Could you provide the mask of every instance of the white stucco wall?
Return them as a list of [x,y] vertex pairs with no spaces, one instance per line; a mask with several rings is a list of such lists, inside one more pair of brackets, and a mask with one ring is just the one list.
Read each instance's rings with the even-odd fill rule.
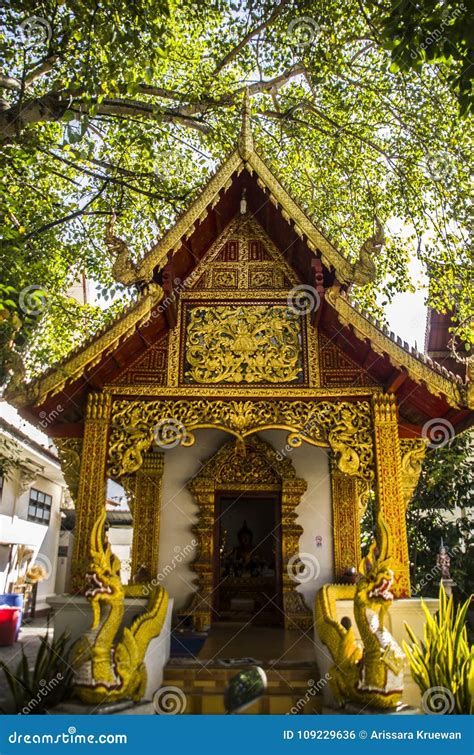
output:
[[117,527],[111,526],[108,530],[107,535],[112,551],[121,561],[121,579],[123,584],[127,584],[130,582],[131,562],[131,548],[133,536],[133,531],[132,527]]
[[[188,490],[186,484],[231,436],[213,429],[196,431],[196,443],[188,448],[177,447],[166,451],[162,491],[159,568],[160,579],[175,601],[175,605],[178,610],[186,604],[194,589],[194,574],[190,567],[194,554],[192,525],[196,523],[198,511]],[[308,488],[297,511],[299,524],[304,528],[300,541],[300,552],[310,554],[311,579],[299,586],[308,604],[312,608],[316,591],[324,583],[333,580],[332,523],[330,481],[327,454],[324,449],[303,444],[300,448],[286,451],[295,466],[296,474],[307,481]],[[284,452],[287,433],[282,431],[268,431],[260,433],[260,437],[270,442],[275,449]],[[316,536],[323,538],[321,547],[316,546]]]
[[[47,578],[38,584],[36,610],[40,611],[47,608],[46,597],[55,593],[56,567],[60,525],[60,509],[63,487],[58,481],[60,473],[54,466],[43,463],[44,474],[38,474],[25,492],[21,492],[19,486],[19,472],[15,471],[4,483],[0,505],[0,539],[2,543],[23,544],[35,552],[34,563],[40,564],[47,573]],[[50,523],[45,525],[27,520],[29,498],[31,487],[52,496]],[[8,589],[8,583],[16,577],[16,572],[11,573],[7,579],[7,570],[5,569],[0,575],[0,592]]]

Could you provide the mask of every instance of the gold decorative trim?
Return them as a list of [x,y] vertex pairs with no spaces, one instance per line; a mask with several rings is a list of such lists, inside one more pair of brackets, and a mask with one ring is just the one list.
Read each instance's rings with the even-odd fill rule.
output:
[[54,443],[57,450],[62,473],[70,494],[72,501],[76,506],[80,477],[80,472],[83,438],[54,438]]
[[361,511],[358,500],[357,479],[341,472],[332,459],[331,464],[331,482],[333,526],[334,567],[335,579],[338,580],[342,578],[346,570],[353,568],[357,570],[361,557],[360,526]]
[[220,192],[231,178],[233,174],[238,172],[239,168],[243,169],[244,163],[236,149],[212,177],[196,199],[177,221],[153,247],[149,250],[140,264],[138,272],[145,280],[151,276],[155,267],[159,267],[167,261],[169,252],[173,251],[193,226],[206,216],[210,206],[214,206],[218,200]]
[[135,482],[133,520],[133,537],[131,557],[131,571],[132,579],[139,577],[139,582],[148,582],[156,577],[158,571],[161,497],[161,489],[164,466],[164,453],[150,452],[145,455],[142,466],[135,474]]
[[300,316],[285,305],[253,305],[245,303],[239,306],[217,305],[206,306],[201,304],[189,310],[187,318],[183,360],[183,381],[188,384],[208,385],[225,383],[229,384],[256,384],[301,383],[304,379],[304,366],[302,342],[304,336]]
[[437,396],[444,395],[451,406],[459,408],[462,403],[459,388],[456,383],[447,378],[420,361],[409,353],[401,346],[395,343],[368,320],[351,305],[343,294],[330,289],[327,293],[326,300],[338,313],[341,324],[352,327],[356,336],[361,340],[369,339],[376,353],[387,356],[393,366],[399,369],[405,368],[410,378],[419,383],[425,383],[431,393]]
[[226,443],[188,484],[199,510],[199,519],[193,529],[198,541],[196,558],[192,566],[198,577],[198,587],[185,614],[193,616],[196,629],[201,630],[211,626],[212,596],[215,589],[213,582],[215,495],[218,490],[237,489],[241,491],[268,490],[277,490],[281,492],[282,589],[285,627],[290,628],[298,627],[307,628],[312,625],[312,616],[301,595],[297,592],[288,572],[288,562],[293,562],[299,551],[299,539],[303,531],[301,526],[296,523],[296,509],[307,486],[306,481],[297,478],[294,468],[289,458],[282,458],[269,443],[254,435],[245,441],[245,457],[238,442],[234,440]]
[[193,431],[199,428],[215,428],[234,435],[242,449],[246,438],[266,429],[283,429],[289,432],[287,441],[290,448],[298,447],[304,442],[319,446],[331,446],[340,471],[358,478],[359,505],[363,507],[374,479],[372,429],[370,405],[367,401],[352,402],[256,400],[250,401],[193,400],[188,398],[183,400],[116,400],[113,404],[109,453],[109,471],[113,478],[132,473],[141,467],[144,453],[153,445],[158,428],[160,445],[192,445],[195,440]]
[[397,405],[395,396],[391,394],[373,396],[374,430],[374,437],[377,483],[377,497],[378,511],[382,516],[391,533],[390,543],[392,551],[389,555],[393,558],[394,583],[393,592],[398,597],[410,597],[410,577],[408,547],[406,524],[406,509],[403,494],[403,488],[400,444],[398,430]]
[[249,386],[243,387],[215,387],[187,386],[182,387],[172,386],[160,386],[150,383],[141,383],[137,385],[125,385],[111,384],[105,385],[103,390],[113,396],[128,397],[139,396],[145,399],[155,397],[178,398],[196,398],[200,397],[213,398],[222,398],[255,399],[262,398],[266,396],[290,400],[299,398],[304,399],[330,399],[343,397],[350,398],[369,398],[375,394],[383,392],[383,387],[373,386],[338,388],[322,388],[302,387],[294,388],[266,386],[258,386],[258,390]]
[[145,279],[149,279],[155,267],[160,267],[167,259],[170,252],[178,249],[182,238],[191,233],[195,224],[207,214],[209,206],[215,204],[220,191],[226,188],[234,173],[238,174],[246,166],[251,173],[254,169],[261,181],[260,186],[269,190],[274,202],[281,205],[284,217],[294,222],[296,232],[301,236],[305,235],[308,240],[308,247],[315,253],[319,250],[327,267],[335,269],[339,280],[343,283],[352,282],[354,267],[322,234],[298,206],[255,150],[249,151],[245,148],[245,154],[248,155],[247,161],[243,161],[237,149],[220,167],[204,188],[199,196],[177,222],[146,255],[139,266],[138,274]]
[[413,439],[400,439],[401,458],[402,488],[406,510],[408,508],[414,492],[417,486],[427,449],[428,440],[423,438],[417,438]]
[[74,591],[83,589],[85,574],[88,567],[89,544],[92,536],[92,529],[105,507],[106,489],[106,465],[111,405],[111,396],[103,393],[94,392],[89,394],[87,402],[79,482],[76,506],[76,518],[71,572]]

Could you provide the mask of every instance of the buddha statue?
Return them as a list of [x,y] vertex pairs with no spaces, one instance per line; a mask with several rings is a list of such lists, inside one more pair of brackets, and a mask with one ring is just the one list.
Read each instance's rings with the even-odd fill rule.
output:
[[245,520],[242,526],[237,533],[238,545],[231,549],[228,553],[223,555],[223,576],[236,576],[234,577],[249,576],[254,577],[259,576],[266,565],[265,561],[258,553],[258,551],[253,544],[253,532],[247,525]]

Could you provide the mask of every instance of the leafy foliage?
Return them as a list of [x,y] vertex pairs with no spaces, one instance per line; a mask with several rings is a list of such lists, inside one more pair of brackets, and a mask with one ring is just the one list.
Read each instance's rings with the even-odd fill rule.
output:
[[474,457],[474,439],[472,434],[466,433],[455,438],[448,444],[432,451],[425,459],[419,481],[407,514],[407,525],[413,589],[416,594],[436,595],[440,574],[436,567],[436,556],[442,539],[451,557],[451,573],[459,591],[466,596],[470,593],[474,584],[474,545],[470,523],[474,501],[474,490],[472,472],[472,461]]
[[[386,41],[388,48],[392,50],[393,70],[414,68],[419,70],[425,62],[445,65],[445,73],[448,81],[459,98],[461,113],[466,114],[472,110],[474,102],[472,62],[474,55],[474,18],[464,0],[455,0],[447,3],[442,0],[424,0],[423,3],[414,4],[408,0],[392,0],[388,5],[383,22],[382,34]],[[439,75],[443,75],[443,71],[438,70]],[[377,11],[381,8],[376,3]]]
[[439,609],[433,618],[423,600],[422,605],[426,619],[423,641],[419,640],[409,626],[405,624],[408,633],[412,642],[411,646],[404,642],[404,649],[409,659],[412,676],[423,694],[422,698],[426,712],[461,714],[472,714],[474,706],[474,646],[469,647],[466,623],[466,618],[472,596],[455,610],[452,596],[448,599],[444,588],[441,584],[439,592]]
[[10,669],[4,662],[0,663],[0,667],[3,671],[10,691],[10,698],[7,713],[39,714],[45,713],[64,699],[71,692],[72,678],[72,668],[69,662],[69,640],[67,634],[63,634],[55,640],[49,641],[47,637],[41,637],[39,649],[35,661],[33,669],[31,670],[22,644],[21,649],[22,657],[15,670]]
[[[2,288],[0,304],[0,350],[4,351],[3,374],[16,370],[9,355],[12,350],[28,356],[30,371],[63,354],[70,344],[64,332],[74,330],[73,344],[107,320],[101,309],[74,310],[64,304],[69,285],[85,274],[104,298],[117,294],[104,241],[105,224],[114,212],[120,233],[138,259],[197,193],[201,185],[236,142],[244,86],[251,88],[253,127],[258,148],[314,220],[348,257],[355,258],[362,243],[372,234],[375,217],[386,225],[387,244],[378,258],[376,283],[358,290],[357,298],[371,308],[382,282],[387,303],[397,291],[412,288],[407,266],[414,252],[435,274],[428,300],[442,311],[454,308],[461,323],[472,314],[469,269],[472,258],[468,249],[470,136],[467,122],[459,120],[458,101],[448,81],[429,66],[394,70],[386,42],[390,5],[365,7],[359,2],[289,0],[252,2],[225,0],[111,0],[107,1],[7,0],[0,12],[0,135],[0,215]],[[20,305],[22,293],[33,286],[47,292],[48,306],[37,315]],[[438,69],[452,72],[451,64],[439,60]],[[32,338],[41,322],[42,338]]]

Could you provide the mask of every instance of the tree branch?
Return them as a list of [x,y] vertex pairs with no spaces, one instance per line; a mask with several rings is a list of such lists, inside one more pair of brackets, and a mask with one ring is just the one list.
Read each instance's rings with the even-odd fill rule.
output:
[[25,242],[32,238],[37,236],[59,225],[67,222],[85,214],[91,214],[86,212],[87,208],[101,196],[105,189],[108,183],[108,179],[106,179],[99,190],[83,207],[61,218],[59,218],[44,225],[39,228],[32,231],[24,236],[24,240]]
[[24,82],[27,87],[33,83],[39,78],[45,74],[53,70],[54,66],[58,59],[58,56],[52,56],[46,59],[35,68],[35,69],[25,76]]
[[21,89],[21,82],[17,78],[11,77],[5,74],[0,73],[0,88],[18,91]]
[[214,77],[219,74],[222,69],[237,56],[242,49],[256,36],[267,27],[272,24],[274,20],[278,17],[288,3],[288,0],[281,0],[277,7],[276,7],[267,20],[263,22],[252,30],[246,35],[242,39],[232,50],[230,50],[218,64],[212,72],[211,76]]
[[[3,139],[17,135],[26,125],[50,121],[60,121],[68,110],[86,115],[89,111],[91,103],[78,99],[64,97],[64,93],[50,93],[41,97],[24,102],[0,112],[0,130]],[[198,130],[205,134],[209,133],[210,127],[203,122],[178,111],[168,110],[159,113],[153,104],[135,100],[105,99],[100,103],[96,105],[96,114],[101,115],[112,115],[139,116],[143,118],[165,122],[174,123]]]

